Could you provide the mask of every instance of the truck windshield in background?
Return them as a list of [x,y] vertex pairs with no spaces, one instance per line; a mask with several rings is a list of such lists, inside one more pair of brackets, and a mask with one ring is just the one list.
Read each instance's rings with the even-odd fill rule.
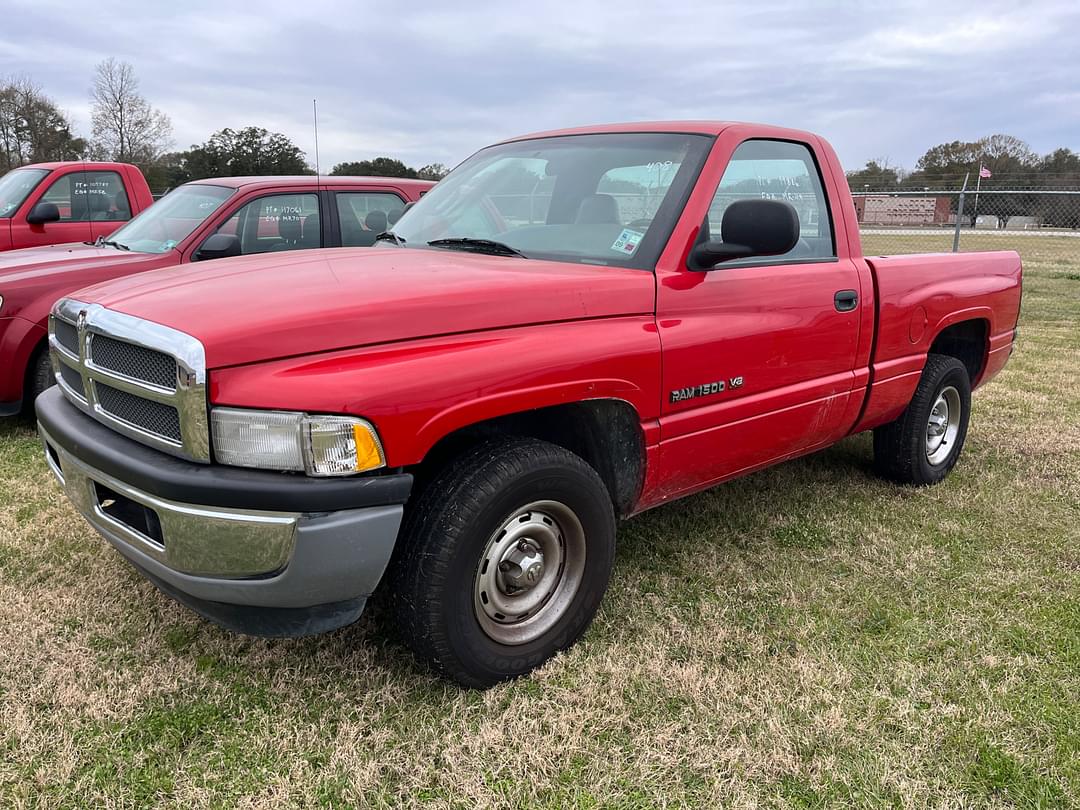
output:
[[46,169],[15,169],[0,177],[0,218],[10,218],[47,173]]
[[171,192],[110,236],[109,242],[135,252],[158,254],[164,253],[172,249],[206,221],[236,190],[228,187],[197,183],[182,186]]
[[712,136],[671,133],[601,133],[533,139],[501,144],[476,153],[424,196],[395,226],[392,234],[409,247],[484,249],[473,240],[484,240],[531,258],[651,269],[657,260],[712,143]]

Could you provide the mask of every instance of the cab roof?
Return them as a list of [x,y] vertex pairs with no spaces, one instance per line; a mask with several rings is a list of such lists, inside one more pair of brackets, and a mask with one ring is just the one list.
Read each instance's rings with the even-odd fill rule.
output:
[[84,168],[89,171],[102,170],[114,170],[118,167],[125,167],[136,168],[131,164],[119,162],[107,161],[87,161],[74,160],[70,161],[65,161],[43,162],[24,165],[15,168],[20,169],[34,169],[53,170],[78,166]]
[[297,176],[258,176],[205,178],[189,182],[193,184],[205,184],[238,188],[250,188],[273,187],[284,185],[340,187],[345,186],[392,186],[405,189],[411,188],[420,191],[425,190],[434,185],[434,181],[408,178],[365,176],[328,176],[301,175]]
[[761,136],[806,141],[814,137],[810,132],[764,124],[745,122],[700,120],[675,120],[673,121],[657,121],[609,123],[538,132],[506,139],[504,143],[541,138],[604,133],[666,133],[697,134],[717,136],[727,128],[736,127],[750,129]]

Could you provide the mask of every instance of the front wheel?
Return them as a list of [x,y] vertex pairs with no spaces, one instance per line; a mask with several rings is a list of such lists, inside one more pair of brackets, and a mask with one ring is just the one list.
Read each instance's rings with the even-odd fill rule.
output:
[[905,411],[895,420],[874,430],[874,466],[879,475],[899,483],[921,486],[937,483],[949,473],[958,460],[966,438],[970,409],[971,387],[967,369],[960,360],[946,355],[930,354],[911,402]]
[[608,584],[614,557],[615,522],[610,498],[600,477],[583,459],[556,445],[529,439],[483,443],[455,461],[427,487],[410,512],[392,573],[391,596],[404,638],[420,659],[467,687],[483,687],[527,673],[575,642],[590,624]]
[[24,395],[24,409],[27,414],[32,416],[34,412],[34,403],[37,397],[47,389],[56,383],[48,350],[43,348],[35,352],[28,370]]

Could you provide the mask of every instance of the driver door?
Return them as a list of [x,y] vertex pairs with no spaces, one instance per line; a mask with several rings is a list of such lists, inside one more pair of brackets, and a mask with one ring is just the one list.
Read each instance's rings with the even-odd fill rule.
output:
[[[72,171],[57,176],[49,175],[38,191],[23,206],[24,214],[17,220],[12,220],[13,244],[28,247],[89,241],[93,240],[91,221],[91,205],[97,203],[97,198],[91,194],[86,171]],[[35,205],[42,202],[55,204],[60,212],[59,221],[36,224],[27,223],[26,218]]]
[[839,438],[849,426],[848,401],[852,391],[860,322],[858,302],[859,274],[851,259],[837,257],[832,221],[817,162],[810,144],[758,139],[743,142],[735,149],[714,194],[705,225],[710,239],[720,240],[723,212],[732,201],[748,198],[777,198],[789,201],[799,214],[801,239],[794,249],[783,256],[729,261],[703,272],[682,267],[659,280],[657,316],[663,351],[662,448],[674,478],[667,487],[672,494],[696,489]]

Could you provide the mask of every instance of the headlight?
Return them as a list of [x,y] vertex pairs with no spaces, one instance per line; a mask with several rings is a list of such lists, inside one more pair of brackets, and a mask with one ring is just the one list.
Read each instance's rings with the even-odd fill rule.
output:
[[380,441],[374,427],[362,419],[344,416],[312,415],[296,412],[248,410],[215,407],[210,413],[215,458],[219,463],[235,466],[306,472],[313,476],[341,476],[385,467],[385,459]]

